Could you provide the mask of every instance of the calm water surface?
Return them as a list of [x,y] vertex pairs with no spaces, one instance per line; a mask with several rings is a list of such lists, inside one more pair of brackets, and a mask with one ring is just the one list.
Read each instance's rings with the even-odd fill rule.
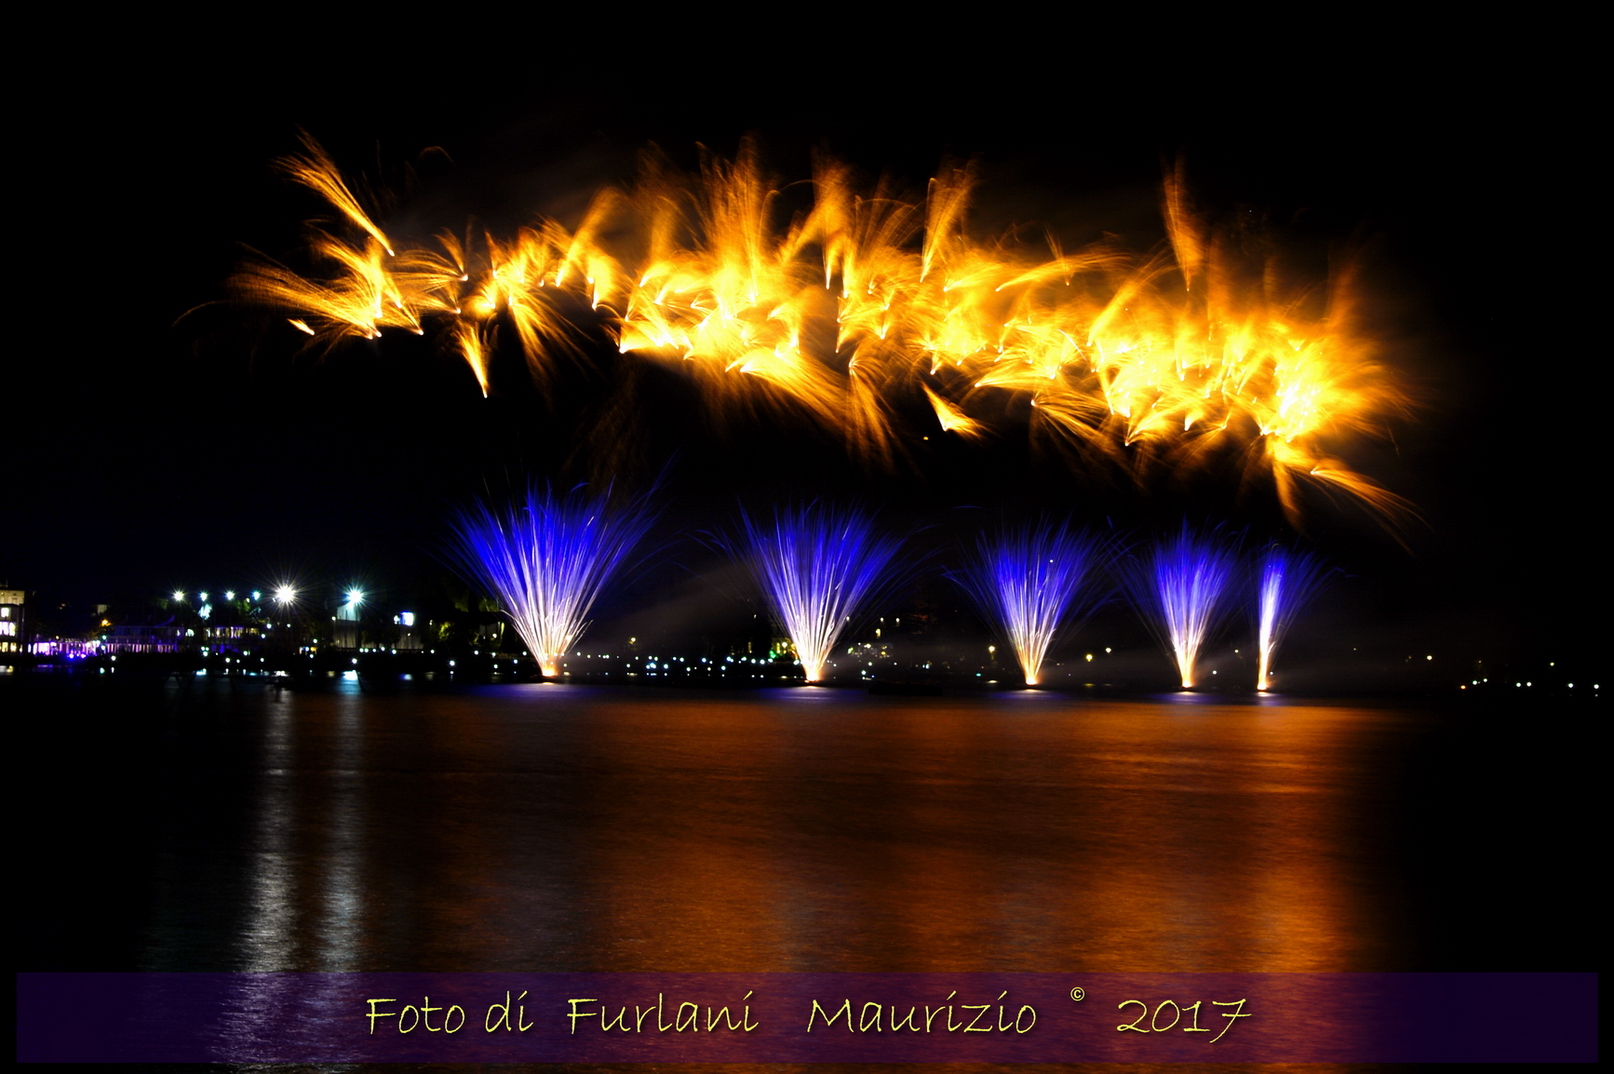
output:
[[885,698],[836,689],[714,693],[544,685],[375,694],[348,682],[317,693],[275,689],[260,680],[123,683],[59,679],[7,687],[36,789],[24,846],[38,867],[21,944],[25,969],[897,971],[940,970],[1220,970],[1583,969],[1589,887],[1568,823],[1590,801],[1574,753],[1493,716],[1367,705],[1095,700],[1028,692],[959,698]]

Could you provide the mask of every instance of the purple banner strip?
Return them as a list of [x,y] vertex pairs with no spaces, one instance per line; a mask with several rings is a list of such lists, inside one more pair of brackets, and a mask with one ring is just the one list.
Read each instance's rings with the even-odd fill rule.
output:
[[763,1062],[1236,1063],[1595,1062],[1598,1056],[1596,973],[1258,974],[1067,973],[761,974],[411,973],[17,974],[17,1060],[22,1062],[507,1063]]

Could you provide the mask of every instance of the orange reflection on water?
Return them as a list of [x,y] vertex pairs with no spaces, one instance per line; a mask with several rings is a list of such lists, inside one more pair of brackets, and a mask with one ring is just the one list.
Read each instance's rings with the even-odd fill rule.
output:
[[[256,889],[281,894],[232,907],[228,925],[236,965],[284,969],[454,970],[907,971],[935,970],[1270,971],[1394,969],[1404,923],[1374,813],[1381,790],[1377,742],[1401,715],[1340,708],[1080,701],[1043,694],[904,699],[825,689],[711,695],[536,685],[426,696],[288,695],[260,726],[263,779],[251,795],[258,820],[239,864]],[[183,906],[192,895],[178,876],[166,895],[205,932],[216,909]]]

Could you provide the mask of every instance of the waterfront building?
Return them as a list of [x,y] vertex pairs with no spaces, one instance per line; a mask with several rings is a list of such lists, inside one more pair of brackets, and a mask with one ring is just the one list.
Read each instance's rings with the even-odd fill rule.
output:
[[27,642],[25,629],[26,623],[26,591],[15,589],[0,589],[0,653],[22,652]]

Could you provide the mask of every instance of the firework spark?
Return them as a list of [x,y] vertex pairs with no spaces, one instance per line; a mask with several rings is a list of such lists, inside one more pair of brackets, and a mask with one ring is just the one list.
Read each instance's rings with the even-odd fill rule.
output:
[[954,577],[972,596],[988,619],[1010,640],[1028,685],[1038,685],[1041,667],[1052,641],[1062,624],[1079,610],[1078,599],[1104,552],[1103,543],[1075,530],[1067,522],[1056,527],[1025,526],[980,539],[977,559],[972,568]]
[[1128,575],[1129,586],[1146,622],[1158,636],[1177,667],[1183,689],[1196,686],[1196,667],[1201,649],[1218,622],[1220,601],[1236,572],[1237,558],[1232,551],[1217,544],[1212,538],[1200,537],[1185,526],[1178,536],[1158,542],[1141,563],[1134,563]]
[[697,177],[658,164],[632,191],[601,190],[576,231],[542,218],[510,238],[440,234],[430,241],[404,241],[373,222],[325,154],[310,142],[306,153],[282,162],[284,172],[331,202],[337,222],[311,230],[312,276],[272,264],[249,265],[234,280],[238,294],[279,311],[316,346],[380,337],[385,330],[432,331],[465,361],[485,395],[497,325],[509,323],[540,383],[559,354],[584,357],[585,321],[604,324],[618,350],[674,365],[692,375],[715,413],[787,405],[835,432],[873,462],[892,464],[910,438],[895,417],[927,403],[942,433],[974,438],[989,432],[1003,392],[1030,402],[1031,421],[1099,458],[1138,472],[1198,467],[1219,454],[1236,454],[1267,475],[1286,513],[1297,516],[1302,482],[1340,490],[1389,517],[1406,504],[1335,457],[1341,443],[1378,432],[1407,402],[1355,323],[1356,289],[1348,272],[1324,288],[1288,282],[1269,254],[1251,252],[1247,234],[1223,234],[1194,211],[1178,176],[1165,185],[1166,247],[1142,257],[1107,243],[1069,253],[973,239],[964,226],[974,177],[967,167],[943,171],[922,201],[905,200],[889,181],[859,190],[845,165],[821,161],[814,179],[812,209],[780,227],[779,192],[747,145],[732,163],[709,156]]
[[742,513],[743,540],[753,574],[768,599],[772,612],[791,638],[808,683],[822,682],[829,656],[845,629],[882,589],[901,542],[878,533],[871,518],[861,512],[813,505],[804,508],[776,510],[771,526]]
[[559,675],[561,658],[587,628],[587,615],[606,584],[646,533],[654,517],[647,497],[614,506],[609,491],[590,497],[581,488],[559,498],[550,490],[529,489],[524,501],[499,513],[482,504],[461,515],[456,523],[456,554],[467,572],[492,591],[547,678]]
[[1257,689],[1263,691],[1271,690],[1271,669],[1276,650],[1299,611],[1320,587],[1323,576],[1319,562],[1311,556],[1274,547],[1265,554],[1259,568],[1259,598],[1258,647],[1259,659]]

